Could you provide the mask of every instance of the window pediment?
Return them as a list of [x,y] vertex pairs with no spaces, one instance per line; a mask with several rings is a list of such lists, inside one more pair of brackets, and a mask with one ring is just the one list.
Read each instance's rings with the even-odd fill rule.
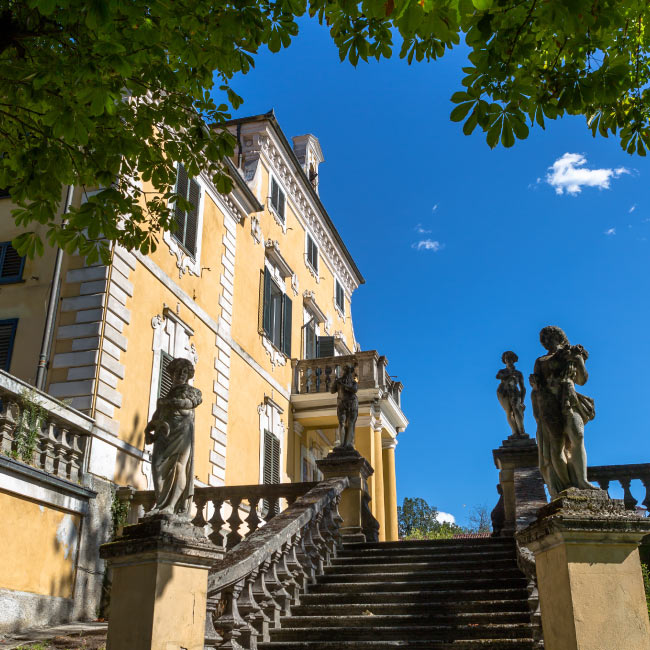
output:
[[268,239],[265,243],[265,250],[266,256],[269,260],[278,270],[283,279],[294,275],[293,271],[280,252],[279,243],[275,240]]

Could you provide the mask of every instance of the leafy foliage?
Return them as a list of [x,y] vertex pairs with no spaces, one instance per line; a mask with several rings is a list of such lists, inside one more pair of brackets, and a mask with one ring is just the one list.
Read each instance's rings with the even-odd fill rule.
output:
[[426,532],[416,529],[402,539],[410,541],[417,540],[451,539],[456,535],[466,532],[463,528],[455,524],[448,522],[443,522],[434,530]]
[[21,404],[22,408],[19,422],[14,435],[15,448],[11,453],[12,457],[29,464],[33,464],[34,458],[41,432],[41,428],[45,417],[45,410],[38,401],[36,391],[25,389],[21,396]]
[[115,489],[112,489],[111,512],[111,519],[112,531],[111,535],[112,539],[116,539],[121,528],[127,523],[130,506],[128,502],[120,500]]
[[647,607],[649,615],[650,617],[650,570],[647,564],[642,564],[641,567],[642,567],[643,579],[646,597]]
[[[108,260],[110,240],[145,253],[155,249],[159,232],[172,226],[169,202],[175,200],[186,210],[188,201],[174,193],[175,163],[182,162],[192,176],[204,168],[222,192],[228,192],[232,182],[221,162],[234,151],[234,137],[221,127],[242,101],[230,85],[234,74],[249,72],[261,46],[275,52],[289,45],[298,32],[298,18],[306,13],[328,27],[342,59],[351,63],[391,57],[396,46],[408,63],[439,59],[464,39],[470,50],[462,88],[452,96],[451,120],[463,123],[463,132],[468,135],[480,127],[489,146],[509,146],[528,136],[531,127],[567,115],[583,115],[594,135],[616,135],[625,151],[645,155],[650,143],[650,30],[650,7],[645,0],[567,0],[561,3],[538,0],[246,0],[146,0],[6,0],[0,6],[3,39],[0,43],[0,187],[8,187],[17,207],[13,218],[27,231],[13,242],[20,252],[32,256],[43,252],[43,235],[50,244],[87,256],[89,261]],[[71,209],[63,223],[56,216],[67,184],[101,190],[82,205]]]
[[403,499],[403,504],[397,508],[398,518],[398,530],[400,539],[408,537],[416,531],[420,534],[427,534],[439,528],[440,524],[437,520],[438,511],[436,507],[431,506],[423,499],[418,497],[412,498],[406,498]]

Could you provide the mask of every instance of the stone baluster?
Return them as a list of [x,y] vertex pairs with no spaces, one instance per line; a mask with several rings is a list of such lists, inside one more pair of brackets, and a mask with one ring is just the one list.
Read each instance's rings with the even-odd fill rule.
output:
[[[251,637],[249,625],[241,616],[238,609],[238,599],[244,587],[244,580],[241,580],[236,583],[225,588],[221,595],[224,602],[224,608],[223,612],[216,620],[214,625],[222,634],[222,642],[218,647],[222,649],[235,650],[256,650],[256,637]],[[255,647],[245,644],[251,638],[255,641]]]
[[197,493],[195,493],[194,498],[194,503],[196,507],[196,512],[194,517],[191,523],[195,526],[199,528],[203,528],[206,526],[207,522],[204,516],[204,512],[207,501],[207,497]]
[[334,509],[331,504],[325,509],[321,527],[321,535],[325,541],[329,559],[336,557],[337,547],[338,542],[336,532],[337,534],[338,527],[334,519]]
[[260,569],[253,587],[253,594],[257,602],[260,606],[264,615],[263,619],[257,619],[254,623],[265,641],[268,637],[268,631],[269,627],[279,627],[280,621],[281,607],[275,600],[267,587],[266,578],[270,569],[272,559],[270,556],[260,564]]
[[619,481],[624,491],[624,505],[626,510],[635,510],[636,506],[638,502],[633,496],[630,489],[631,482],[631,478],[620,478]]
[[222,528],[225,522],[222,516],[221,511],[223,500],[219,499],[213,499],[212,502],[214,510],[209,522],[212,528],[212,531],[208,537],[218,548],[223,548],[224,544],[224,537],[222,533]]
[[641,478],[642,483],[646,490],[644,499],[642,503],[649,512],[650,510],[650,476],[645,476]]
[[0,413],[0,452],[9,455],[12,450],[15,433],[16,428],[20,419],[20,408],[18,403],[2,397],[2,410]]
[[65,457],[66,477],[71,481],[76,482],[78,477],[78,466],[76,446],[77,442],[78,434],[72,431],[68,431],[67,447],[65,451]]
[[51,473],[54,471],[55,457],[55,426],[52,422],[48,422],[46,428],[45,434],[40,441],[40,455],[39,464],[41,468],[47,472]]
[[291,572],[301,591],[305,592],[308,585],[310,576],[301,563],[298,558],[298,552],[301,548],[301,535],[299,531],[292,539],[286,561],[287,566]]
[[266,498],[267,511],[265,517],[267,524],[271,519],[277,515],[279,510],[278,505],[278,497],[274,496]]
[[324,567],[329,564],[329,551],[326,542],[321,533],[321,524],[324,514],[322,510],[314,517],[313,524],[311,531],[311,538],[313,546],[313,553],[318,564],[317,569],[317,574],[321,576],[324,571]]
[[332,368],[330,365],[326,365],[325,370],[325,379],[324,383],[323,392],[328,393],[330,392],[332,381]]
[[226,539],[226,548],[229,550],[241,542],[243,538],[239,531],[240,526],[243,523],[240,515],[239,510],[242,498],[238,497],[232,497],[230,500],[231,507],[232,509],[227,521],[229,525],[230,529]]
[[297,555],[302,567],[307,574],[309,584],[315,584],[317,576],[319,575],[319,563],[314,552],[315,546],[312,540],[311,534],[312,526],[312,522],[310,522],[303,528],[300,541],[298,546]]
[[282,585],[289,595],[291,600],[291,605],[295,605],[299,604],[300,594],[300,585],[296,580],[292,571],[289,567],[287,562],[292,546],[291,542],[287,542],[282,547],[276,570],[276,574]]
[[[244,587],[237,603],[240,615],[244,618],[250,628],[248,636],[257,638],[260,634],[258,627],[258,619],[262,621],[266,618],[262,609],[257,602],[255,598],[253,589],[259,572],[259,567],[247,576],[244,582]],[[262,630],[262,636],[264,641],[264,635]],[[253,644],[257,646],[257,640]],[[268,636],[268,628],[267,630],[267,638]]]
[[258,529],[261,522],[262,521],[258,514],[258,508],[260,497],[250,497],[248,499],[250,510],[248,515],[245,520],[248,527],[248,531],[247,535],[251,535],[253,533]]
[[215,618],[218,617],[217,610],[219,606],[222,602],[219,594],[214,597],[207,597],[206,613],[205,636],[204,644],[205,646],[205,650],[216,650],[220,645],[223,640],[223,637],[217,633],[214,623]]
[[596,479],[598,484],[602,490],[604,490],[608,492],[610,483],[610,479],[601,478],[600,479]]
[[[125,524],[135,524],[138,520],[137,506],[135,505],[134,498],[136,494],[136,489],[128,485],[123,487],[118,487],[115,493],[118,500],[127,506],[127,515]],[[113,531],[113,535],[116,537],[121,534],[121,530]]]
[[66,452],[68,431],[65,427],[57,426],[58,435],[54,443],[55,456],[54,465],[54,473],[61,478],[66,478]]
[[283,550],[273,552],[270,565],[265,577],[268,588],[275,601],[280,607],[281,614],[287,616],[291,615],[291,596],[284,588],[282,583],[277,574],[278,564],[283,554]]

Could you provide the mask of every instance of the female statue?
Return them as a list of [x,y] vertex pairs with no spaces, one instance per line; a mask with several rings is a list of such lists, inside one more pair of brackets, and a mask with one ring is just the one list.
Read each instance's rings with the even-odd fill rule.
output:
[[354,449],[355,443],[355,427],[358,415],[357,380],[355,376],[355,369],[353,365],[348,365],[344,369],[341,377],[337,377],[332,384],[331,393],[338,393],[337,400],[337,415],[339,424],[338,433],[338,447],[346,450],[350,450]]
[[580,345],[571,345],[562,329],[555,326],[547,326],[540,331],[540,341],[548,353],[537,359],[530,380],[532,389],[531,398],[538,427],[537,434],[540,470],[552,497],[569,487],[584,489],[597,489],[587,479],[587,463],[584,442],[584,425],[595,417],[594,400],[576,392],[575,384],[584,385],[588,379],[585,363],[589,353]]
[[194,376],[194,367],[188,359],[176,358],[171,361],[167,367],[172,379],[172,386],[166,395],[158,400],[156,410],[145,429],[145,440],[148,445],[153,442],[152,463],[152,470],[155,494],[155,506],[146,516],[159,514],[189,516],[194,490],[194,410],[202,401],[201,391],[189,385],[188,381]]
[[498,371],[496,377],[501,382],[497,389],[497,396],[500,403],[505,411],[508,422],[512,430],[512,437],[521,437],[526,436],[524,425],[524,401],[526,390],[522,373],[515,368],[515,364],[518,360],[518,356],[513,351],[505,351],[502,356],[502,362],[506,364],[506,367]]

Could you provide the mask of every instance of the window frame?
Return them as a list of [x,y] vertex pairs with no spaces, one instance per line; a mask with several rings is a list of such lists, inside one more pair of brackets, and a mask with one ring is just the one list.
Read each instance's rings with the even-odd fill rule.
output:
[[[311,233],[306,230],[305,257],[305,261],[308,268],[316,278],[318,282],[319,279],[319,247]],[[310,243],[312,249],[315,250],[315,265],[310,258]]]
[[[202,219],[200,219],[201,214],[204,191],[198,177],[190,177],[185,168],[180,162],[176,166],[176,174],[175,193],[178,193],[179,175],[179,171],[181,167],[184,169],[187,177],[187,186],[184,198],[189,201],[192,188],[192,182],[196,185],[198,193],[198,199],[197,203],[194,207],[194,211],[196,216],[196,230],[194,244],[194,251],[190,250],[187,245],[188,215],[191,214],[187,211],[183,211],[184,217],[184,235],[183,239],[179,238],[175,230],[171,231],[171,235],[184,252],[194,260],[197,259],[199,248],[199,240],[201,236]],[[174,211],[174,220],[176,224],[176,206],[174,201],[171,206]]]
[[[268,192],[269,198],[268,203],[269,209],[278,224],[282,227],[284,232],[286,232],[287,194],[277,177],[273,174],[269,174],[269,185]],[[278,189],[278,197],[282,196],[282,209],[280,214],[280,205],[276,208],[273,197],[273,187],[275,183]]]
[[4,370],[6,372],[10,372],[11,364],[16,337],[17,329],[19,318],[11,318],[9,319],[4,319],[0,320],[0,326],[7,324],[11,325],[11,330],[8,344],[8,348],[7,359],[4,367],[0,367],[0,370]]
[[[343,285],[335,275],[334,288],[334,303],[335,307],[342,317],[345,320],[345,290]],[[339,305],[338,300],[339,288],[342,298],[342,305]]]
[[17,275],[9,276],[2,276],[2,270],[6,257],[7,252],[9,248],[13,248],[11,241],[7,241],[3,242],[0,242],[0,284],[10,284],[23,282],[23,275],[26,258],[25,256],[21,256],[21,261],[19,271]]
[[[260,298],[261,302],[260,317],[260,332],[274,348],[288,358],[291,358],[293,315],[293,308],[292,301],[285,289],[276,280],[273,272],[266,263],[261,274],[261,285]],[[276,322],[273,297],[278,296],[281,305],[279,323]],[[267,310],[267,300],[269,301]]]

